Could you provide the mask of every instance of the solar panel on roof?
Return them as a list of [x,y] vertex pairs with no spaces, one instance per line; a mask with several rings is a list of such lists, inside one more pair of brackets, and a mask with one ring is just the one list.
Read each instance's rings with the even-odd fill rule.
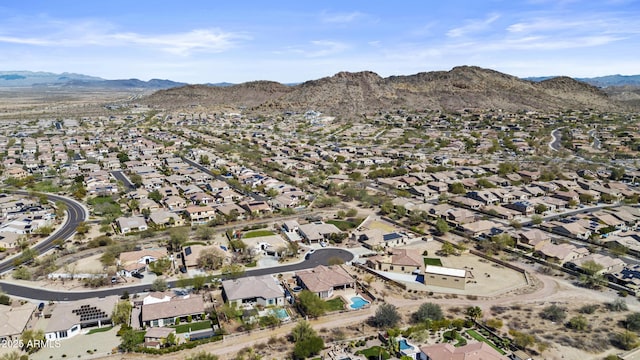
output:
[[185,252],[185,256],[191,255],[192,251],[190,247],[186,247],[184,250]]

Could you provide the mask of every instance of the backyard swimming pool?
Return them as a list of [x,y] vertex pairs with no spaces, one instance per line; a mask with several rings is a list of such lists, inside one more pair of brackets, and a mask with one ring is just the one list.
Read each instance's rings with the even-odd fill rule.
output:
[[351,302],[351,305],[349,306],[353,309],[360,309],[365,306],[369,304],[370,304],[370,302],[361,297],[357,296],[350,298]]
[[400,350],[404,350],[413,349],[413,346],[412,346],[408,344],[406,339],[402,339],[397,343],[399,344],[399,348]]
[[282,308],[272,310],[272,311],[275,315],[277,317],[281,320],[285,320],[289,318],[289,316],[286,310]]

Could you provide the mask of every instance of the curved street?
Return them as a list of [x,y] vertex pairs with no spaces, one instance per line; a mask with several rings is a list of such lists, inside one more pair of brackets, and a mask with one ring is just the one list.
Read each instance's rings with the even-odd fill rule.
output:
[[[55,247],[54,241],[57,239],[61,239],[65,240],[69,238],[74,234],[77,227],[80,223],[87,220],[88,216],[86,209],[81,203],[66,197],[50,194],[45,194],[50,202],[63,202],[67,207],[67,218],[65,223],[57,230],[48,237],[35,245],[32,248],[38,252],[38,254],[42,254]],[[13,268],[13,257],[0,262],[0,273],[7,272]],[[11,193],[25,196],[30,194],[28,191],[18,190],[7,190]]]
[[561,134],[559,134],[560,130],[564,127],[560,127],[555,129],[551,132],[552,141],[549,143],[549,147],[554,151],[560,151],[561,147]]
[[[149,291],[150,284],[146,284],[129,286],[115,286],[105,289],[101,289],[82,291],[51,290],[23,285],[4,281],[0,281],[0,286],[4,292],[10,295],[31,299],[43,301],[70,301],[98,297],[104,297],[112,295],[116,295],[121,296],[126,292],[130,294]],[[308,258],[301,262],[279,266],[250,270],[246,271],[242,276],[243,277],[283,273],[312,268],[321,265],[329,265],[334,258],[339,258],[345,262],[353,261],[354,255],[346,250],[335,248],[328,248],[324,249],[320,249],[309,255]],[[179,280],[176,280],[167,282],[170,287],[175,287]]]

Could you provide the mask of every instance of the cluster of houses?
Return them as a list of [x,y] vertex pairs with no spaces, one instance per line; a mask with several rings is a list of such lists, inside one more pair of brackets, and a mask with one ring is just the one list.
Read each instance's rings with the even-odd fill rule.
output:
[[26,240],[29,234],[37,233],[39,228],[52,225],[55,219],[55,211],[50,204],[42,204],[36,199],[32,199],[22,196],[10,194],[0,194],[0,247],[6,250],[13,250],[19,247],[21,241]]

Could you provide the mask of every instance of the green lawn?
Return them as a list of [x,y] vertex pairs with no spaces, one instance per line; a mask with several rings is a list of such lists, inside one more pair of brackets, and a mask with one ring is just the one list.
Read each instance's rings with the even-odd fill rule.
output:
[[113,201],[113,198],[109,196],[99,196],[97,197],[88,199],[87,202],[89,204],[94,206],[98,204],[111,203],[115,204],[116,203],[114,199]]
[[[454,345],[454,347],[458,347],[466,345],[467,343],[466,339],[462,337],[459,333],[457,333],[455,338],[456,342]],[[444,338],[447,339],[451,337],[451,332],[454,330],[448,330],[450,331],[446,331],[443,335]]]
[[362,355],[366,357],[368,359],[378,359],[378,358],[386,360],[390,359],[391,356],[387,350],[379,346],[373,346],[373,347],[366,349],[357,351],[355,354],[358,355]]
[[205,321],[188,323],[182,323],[179,325],[170,326],[176,329],[176,333],[180,334],[181,333],[186,333],[190,331],[194,331],[206,329],[211,329],[211,322],[208,320]]
[[440,259],[438,258],[424,258],[423,257],[425,266],[427,265],[436,266],[442,266],[442,263]]
[[97,329],[92,329],[86,334],[89,335],[91,334],[105,332],[110,330],[114,327],[111,326],[107,326],[109,327],[95,328]]
[[504,355],[506,354],[503,350],[499,348],[492,342],[487,339],[482,335],[476,331],[471,329],[466,331],[471,337],[479,341],[487,343],[489,345],[501,354]]
[[55,193],[60,191],[62,189],[58,186],[53,184],[51,180],[44,180],[42,181],[37,183],[33,185],[33,190],[40,192],[44,192]]
[[342,231],[347,231],[353,229],[359,225],[361,221],[361,219],[355,219],[351,221],[343,220],[327,220],[326,223],[335,225],[338,228]]
[[243,238],[254,238],[256,237],[271,236],[275,233],[269,230],[256,230],[258,231],[254,231],[248,232],[242,235]]
[[337,297],[335,298],[324,302],[327,304],[327,311],[337,311],[344,310],[344,306],[345,304],[341,297]]

